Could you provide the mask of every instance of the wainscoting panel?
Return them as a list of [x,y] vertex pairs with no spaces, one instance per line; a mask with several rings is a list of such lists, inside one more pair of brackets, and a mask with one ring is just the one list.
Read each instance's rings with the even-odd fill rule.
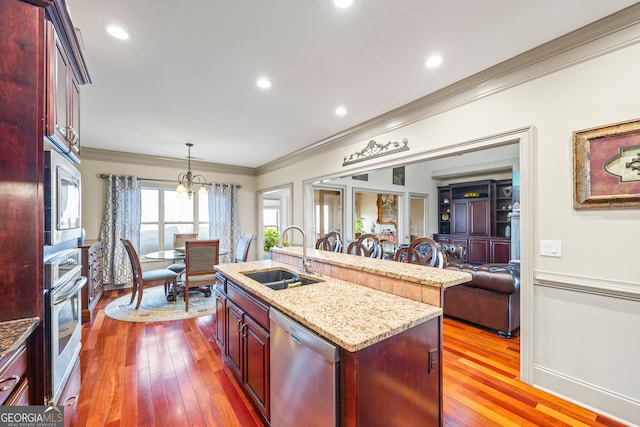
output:
[[534,275],[533,349],[533,385],[629,424],[640,422],[640,362],[640,284],[613,282],[597,279],[540,272]]

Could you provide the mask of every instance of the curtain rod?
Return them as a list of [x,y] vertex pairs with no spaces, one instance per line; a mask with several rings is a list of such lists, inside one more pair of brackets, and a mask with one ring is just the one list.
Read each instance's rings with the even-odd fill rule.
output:
[[[179,182],[176,180],[157,179],[149,178],[145,178],[139,177],[137,178],[143,181],[159,182],[172,183],[176,184]],[[237,187],[237,188],[241,188],[241,185],[235,184],[230,184],[210,183],[206,183],[204,184],[211,185],[221,186],[228,185],[233,185]],[[111,174],[107,174],[101,173],[103,174],[99,174],[99,178],[104,179],[108,178]],[[124,176],[122,175],[114,175],[117,176]]]

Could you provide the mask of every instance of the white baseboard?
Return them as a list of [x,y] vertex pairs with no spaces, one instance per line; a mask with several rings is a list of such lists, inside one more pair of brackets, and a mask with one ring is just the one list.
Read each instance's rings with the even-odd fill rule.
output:
[[[533,370],[533,386],[551,394],[628,425],[636,427],[640,427],[640,424],[633,424],[640,422],[640,402],[622,395],[612,392],[570,377],[535,364]],[[637,379],[629,378],[630,382]]]

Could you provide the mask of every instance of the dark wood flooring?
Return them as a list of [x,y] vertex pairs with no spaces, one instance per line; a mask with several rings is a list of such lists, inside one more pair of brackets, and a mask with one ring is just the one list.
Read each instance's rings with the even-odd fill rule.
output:
[[[149,323],[134,323],[119,321],[104,316],[105,305],[125,292],[121,290],[106,293],[97,306],[93,326],[83,326],[83,345],[81,356],[82,389],[77,404],[72,426],[238,426],[245,427],[262,426],[258,416],[238,387],[221,360],[219,349],[215,343],[215,315],[180,321]],[[508,340],[466,324],[449,319],[444,320],[444,425],[449,427],[468,426],[623,426],[617,422],[531,387],[519,381],[519,337]]]

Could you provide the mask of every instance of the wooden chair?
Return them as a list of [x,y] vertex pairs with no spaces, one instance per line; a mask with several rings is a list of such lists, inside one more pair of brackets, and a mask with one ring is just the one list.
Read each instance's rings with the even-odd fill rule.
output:
[[394,260],[397,262],[407,262],[407,258],[409,246],[409,244],[403,243],[405,244],[400,244],[397,248],[394,256]]
[[207,298],[211,295],[211,290],[210,285],[215,284],[216,276],[215,265],[219,264],[219,240],[194,240],[186,241],[185,246],[185,252],[186,256],[185,260],[186,268],[181,276],[184,290],[185,310],[188,311],[188,306],[189,290],[192,288],[199,288]]
[[168,295],[170,288],[173,293],[173,301],[177,296],[176,291],[177,273],[168,269],[160,269],[143,272],[140,263],[139,258],[131,242],[127,239],[120,239],[123,243],[129,257],[132,268],[133,282],[133,286],[130,304],[132,304],[137,293],[138,297],[135,309],[139,308],[142,299],[144,287],[146,287],[163,284],[165,288],[165,295]]
[[406,262],[416,264],[440,268],[445,268],[447,261],[447,255],[440,247],[436,241],[427,237],[420,237],[413,240],[408,247],[406,257]]
[[343,246],[341,238],[340,233],[336,231],[333,231],[326,234],[322,237],[316,241],[316,249],[327,251],[337,252],[341,252]]
[[240,239],[236,248],[235,262],[246,262],[248,258],[248,254],[253,236],[252,234],[242,234]]
[[[199,234],[195,233],[176,233],[173,237],[173,249],[175,250],[180,248],[183,249],[185,248],[185,242],[189,240],[197,240]],[[170,265],[167,268],[179,274],[186,268],[185,262],[178,262]]]
[[371,258],[382,259],[384,254],[380,243],[376,235],[372,234],[363,234],[357,241],[351,242],[347,249],[347,253]]

